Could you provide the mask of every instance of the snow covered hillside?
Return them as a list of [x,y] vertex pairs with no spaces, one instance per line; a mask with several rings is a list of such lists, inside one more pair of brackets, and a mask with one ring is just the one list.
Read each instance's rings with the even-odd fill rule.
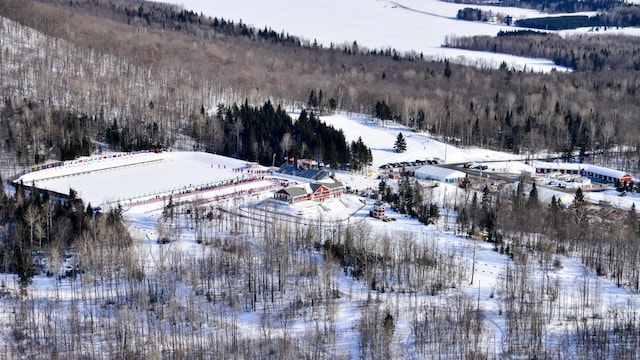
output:
[[[383,0],[327,0],[308,2],[289,0],[261,1],[249,0],[235,1],[161,0],[166,3],[176,3],[198,13],[242,22],[260,28],[269,27],[279,32],[283,31],[327,46],[334,45],[350,45],[355,41],[361,46],[373,49],[393,48],[400,51],[421,53],[438,59],[447,58],[462,64],[490,66],[497,67],[504,61],[511,67],[536,71],[548,71],[554,68],[561,69],[548,60],[525,58],[501,54],[494,54],[446,48],[441,47],[447,36],[495,35],[502,30],[511,30],[515,28],[496,24],[461,21],[455,19],[458,10],[467,5],[442,2],[437,0],[401,0],[395,1]],[[516,19],[541,16],[539,12],[517,8],[491,7],[482,6],[483,10],[509,15]]]
[[[356,141],[360,136],[367,146],[371,148],[373,156],[373,167],[378,167],[389,162],[411,161],[428,158],[437,158],[446,163],[462,163],[472,161],[495,161],[522,160],[520,156],[478,148],[468,149],[463,149],[452,146],[432,138],[426,133],[416,133],[406,127],[390,121],[383,122],[370,116],[353,114],[338,113],[334,115],[321,117],[324,122],[344,131],[347,142]],[[402,133],[407,143],[407,151],[402,153],[395,152],[393,146],[398,133]],[[520,169],[513,169],[513,172],[518,173]]]

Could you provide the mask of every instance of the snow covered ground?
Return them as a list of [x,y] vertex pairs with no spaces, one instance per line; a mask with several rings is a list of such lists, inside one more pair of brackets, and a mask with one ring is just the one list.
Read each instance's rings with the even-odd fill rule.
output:
[[[156,196],[170,194],[207,185],[241,179],[252,174],[260,177],[255,181],[207,190],[196,196],[213,198],[245,189],[241,196],[219,203],[225,210],[259,223],[276,213],[312,227],[321,219],[326,225],[323,234],[326,238],[336,236],[336,231],[345,224],[367,224],[376,239],[392,239],[396,242],[406,239],[428,246],[455,259],[457,271],[462,274],[455,287],[472,299],[485,315],[485,336],[480,346],[498,357],[503,353],[506,334],[506,321],[497,292],[505,279],[507,268],[515,266],[509,257],[496,251],[492,244],[455,235],[455,214],[452,209],[464,193],[458,187],[444,184],[428,189],[425,197],[443,208],[438,224],[426,226],[399,213],[387,212],[395,221],[385,222],[367,217],[374,200],[350,194],[320,202],[304,202],[292,205],[270,200],[272,188],[251,194],[250,189],[273,186],[263,168],[238,160],[211,154],[192,152],[164,152],[156,153],[98,155],[69,162],[62,166],[25,174],[22,179],[26,183],[65,193],[72,187],[87,203],[104,204],[116,198],[127,204],[129,198],[152,199]],[[339,113],[322,119],[343,130],[348,141],[355,140],[359,135],[372,148],[374,167],[387,162],[438,157],[450,163],[455,162],[502,160],[491,165],[497,170],[518,173],[527,166],[514,155],[478,149],[461,149],[437,141],[426,134],[405,132],[408,146],[406,153],[396,154],[392,148],[397,133],[407,129],[392,123],[381,124],[365,116]],[[589,286],[598,292],[599,302],[588,310],[596,314],[640,300],[637,295],[616,286],[611,281],[597,276],[573,259],[559,256],[557,268],[550,270],[542,264],[533,266],[531,281],[543,281],[551,276],[562,291],[560,301],[569,304],[584,293],[585,279],[589,279]],[[360,310],[372,294],[368,284],[342,273],[337,286],[341,294],[334,311],[336,331],[341,336],[336,341],[337,352],[357,359],[359,336],[356,329],[360,320]],[[156,241],[159,237],[157,226],[164,202],[124,207],[137,250],[152,269],[162,250]],[[374,294],[380,304],[393,304],[398,309],[395,336],[403,341],[405,354],[412,354],[415,350],[411,321],[415,315],[415,295],[390,292]],[[73,283],[66,284],[38,275],[30,289],[34,297],[64,299],[72,297]],[[192,227],[184,226],[171,250],[195,255],[203,252]],[[237,326],[243,336],[255,336],[263,325],[258,313],[245,311],[238,316]],[[346,184],[358,189],[378,186],[375,176],[338,172],[335,176]],[[613,197],[611,204],[624,207],[640,199],[630,196],[621,199],[611,192],[590,194],[595,200]],[[561,323],[553,323],[544,331],[549,341],[563,336],[566,327]],[[301,318],[294,318],[291,328],[292,333],[302,337],[309,325]],[[563,195],[570,202],[568,194],[540,188],[540,199]],[[420,295],[421,301],[450,302],[450,294],[435,297]]]
[[[214,0],[161,0],[161,2],[178,4],[189,10],[206,15],[242,22],[260,28],[269,27],[278,32],[283,31],[325,45],[351,45],[355,40],[360,46],[372,49],[382,49],[393,48],[400,51],[422,53],[426,56],[439,59],[447,58],[457,63],[498,67],[504,61],[511,67],[535,71],[566,70],[553,64],[550,60],[530,58],[446,48],[441,48],[447,36],[495,35],[500,31],[514,30],[514,27],[488,23],[461,21],[455,18],[458,10],[468,6],[434,0],[322,0],[310,2],[306,1],[284,0],[263,1],[249,0],[232,1]],[[515,19],[546,16],[536,11],[504,7],[478,6],[484,10],[511,16]]]
[[246,189],[270,186],[271,182],[260,179],[254,179],[259,181],[245,182],[252,176],[258,177],[267,170],[265,167],[253,166],[248,162],[212,154],[201,153],[165,152],[155,153],[149,152],[136,154],[121,154],[101,155],[83,158],[64,163],[67,165],[28,173],[18,179],[25,184],[65,194],[69,194],[69,189],[74,189],[80,198],[94,206],[129,205],[133,202],[151,200],[171,195],[175,196],[200,193],[204,190],[214,190],[218,196]]
[[[369,116],[338,113],[331,116],[323,116],[322,120],[338,129],[342,129],[348,142],[355,141],[360,137],[367,146],[371,148],[373,156],[373,167],[377,168],[386,163],[390,162],[413,161],[417,159],[437,158],[446,163],[461,163],[473,161],[478,162],[503,160],[503,161],[522,159],[517,155],[477,148],[467,149],[461,149],[436,140],[425,133],[416,133],[406,127],[393,122],[382,122]],[[402,133],[406,140],[407,146],[407,151],[403,153],[397,153],[393,148],[398,133]],[[514,173],[520,171],[514,169]]]

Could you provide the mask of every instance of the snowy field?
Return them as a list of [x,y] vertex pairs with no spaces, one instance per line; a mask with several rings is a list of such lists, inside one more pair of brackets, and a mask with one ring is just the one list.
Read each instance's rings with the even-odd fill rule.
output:
[[[127,207],[133,203],[191,194],[203,196],[211,191],[220,196],[246,189],[268,187],[273,183],[261,179],[261,174],[267,171],[265,167],[253,166],[247,162],[217,155],[202,153],[167,152],[151,153],[120,154],[80,158],[64,166],[28,173],[17,179],[25,184],[65,194],[69,194],[69,189],[73,189],[84,202],[97,206],[109,207],[119,204]],[[246,182],[252,176],[257,177],[256,181]]]
[[[548,71],[554,68],[562,69],[549,60],[526,58],[502,54],[495,54],[447,48],[441,48],[447,36],[495,35],[500,31],[508,31],[516,28],[497,24],[462,21],[455,19],[458,10],[468,6],[461,4],[447,3],[436,0],[400,0],[396,1],[378,0],[323,0],[310,2],[306,1],[284,0],[263,1],[249,0],[232,1],[214,0],[161,0],[161,2],[179,4],[190,10],[210,16],[242,22],[260,28],[269,27],[276,31],[281,31],[328,46],[346,44],[350,46],[354,40],[361,46],[371,49],[382,49],[393,48],[400,51],[422,53],[426,56],[439,59],[446,58],[457,63],[498,67],[504,61],[511,67],[536,71]],[[478,6],[484,10],[511,16],[516,19],[547,16],[536,11],[517,8]]]
[[[418,159],[430,159],[437,158],[446,163],[462,163],[471,161],[480,162],[484,161],[513,160],[522,160],[517,155],[477,148],[469,149],[460,149],[436,140],[425,133],[416,133],[406,127],[393,122],[382,122],[369,116],[338,113],[331,116],[323,116],[322,121],[344,131],[347,142],[356,141],[360,136],[367,146],[371,148],[373,156],[373,167],[377,168],[382,165],[389,162],[414,161]],[[407,146],[407,151],[403,153],[398,153],[393,149],[398,133],[402,133],[406,140]],[[513,169],[517,174],[519,169]]]

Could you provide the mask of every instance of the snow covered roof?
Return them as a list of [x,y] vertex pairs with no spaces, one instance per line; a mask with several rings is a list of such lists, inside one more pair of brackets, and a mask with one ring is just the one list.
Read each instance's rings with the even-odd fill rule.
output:
[[598,174],[611,177],[620,179],[621,178],[625,176],[630,176],[629,174],[623,171],[607,168],[595,165],[586,164],[588,165],[585,171],[598,173]]
[[557,162],[553,162],[535,161],[533,166],[536,168],[552,169],[559,170],[572,170],[579,171],[586,168],[589,164],[579,163],[567,163],[565,162],[561,163]]
[[437,166],[430,165],[426,165],[422,167],[415,171],[415,177],[422,179],[426,179],[441,180],[449,179],[464,178],[465,174],[460,171],[448,168]]
[[623,171],[608,168],[590,164],[584,163],[570,163],[548,162],[536,161],[534,163],[534,167],[539,168],[561,170],[583,171],[595,173],[604,176],[620,179],[626,176],[629,177],[631,175]]
[[296,166],[292,164],[286,164],[276,171],[279,173],[310,179],[315,180],[321,180],[327,177],[331,174],[328,171],[319,169],[300,169]]
[[285,193],[289,195],[294,197],[308,194],[310,192],[304,187],[306,186],[291,186],[293,187],[289,187],[279,190],[278,193]]
[[325,182],[321,183],[317,182],[309,183],[287,187],[278,191],[278,193],[286,193],[292,196],[297,196],[309,194],[314,194],[319,188],[324,187],[328,189],[335,189],[344,185],[338,181],[332,182]]
[[338,188],[343,186],[343,184],[339,181],[335,180],[332,182],[323,182],[322,184],[326,186],[327,188],[332,189]]

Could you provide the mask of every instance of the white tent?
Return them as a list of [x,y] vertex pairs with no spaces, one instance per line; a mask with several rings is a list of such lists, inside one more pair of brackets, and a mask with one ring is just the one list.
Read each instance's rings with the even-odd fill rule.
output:
[[463,172],[452,169],[437,166],[429,165],[425,165],[415,171],[415,177],[419,179],[430,180],[434,180],[452,184],[454,184],[463,179],[464,179],[465,175]]

